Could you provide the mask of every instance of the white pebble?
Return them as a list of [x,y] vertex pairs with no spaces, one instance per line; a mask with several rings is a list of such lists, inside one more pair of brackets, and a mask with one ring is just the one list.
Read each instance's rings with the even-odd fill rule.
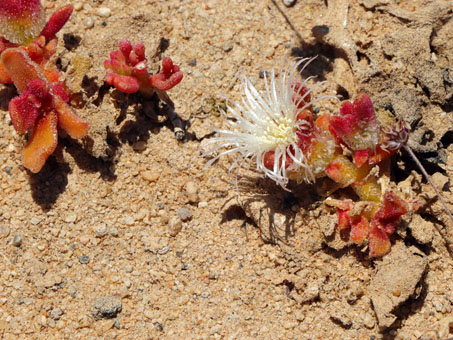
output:
[[282,0],[284,5],[288,7],[292,6],[292,4],[293,6],[296,0]]
[[98,9],[97,14],[102,17],[109,17],[111,13],[111,12],[110,8],[104,7],[102,7]]
[[106,225],[100,224],[102,225],[97,226],[95,230],[96,237],[101,238],[107,235],[108,232],[107,229]]
[[83,9],[83,4],[79,2],[78,2],[74,4],[74,9],[77,11],[79,11]]
[[94,20],[91,18],[87,18],[85,21],[85,27],[88,29],[90,29],[94,27]]

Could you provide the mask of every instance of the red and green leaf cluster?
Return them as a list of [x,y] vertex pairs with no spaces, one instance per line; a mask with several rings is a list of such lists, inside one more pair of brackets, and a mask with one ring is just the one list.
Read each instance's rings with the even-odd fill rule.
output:
[[[41,170],[49,156],[55,151],[58,141],[58,127],[62,128],[73,138],[82,138],[87,134],[88,124],[74,113],[68,102],[70,97],[65,84],[59,81],[60,74],[56,67],[48,62],[51,56],[55,53],[57,44],[56,34],[64,25],[71,15],[73,10],[72,6],[68,5],[61,8],[52,15],[49,21],[31,43],[20,45],[10,42],[4,38],[0,38],[0,83],[14,83],[20,95],[12,99],[9,104],[9,110],[13,126],[19,134],[29,133],[28,141],[24,148],[23,155],[24,166],[35,173]],[[21,17],[18,11],[25,10],[40,10],[39,2],[31,1],[28,7],[24,1],[15,1],[9,0],[0,6],[0,15],[15,13],[13,17]]]
[[[398,124],[390,128],[381,128],[369,95],[359,94],[354,102],[345,102],[341,106],[339,115],[331,116],[327,114],[319,116],[316,120],[311,107],[302,109],[310,100],[307,89],[299,84],[293,84],[294,91],[293,102],[301,111],[298,115],[297,119],[302,122],[297,132],[298,140],[298,145],[306,157],[314,178],[329,177],[341,187],[351,187],[368,208],[360,210],[360,204],[349,201],[337,201],[338,230],[353,242],[361,245],[367,243],[370,256],[377,257],[385,255],[390,249],[390,241],[389,236],[395,231],[402,216],[408,212],[408,204],[392,192],[383,192],[376,176],[371,171],[374,165],[378,164],[392,155],[401,148],[407,137],[407,132]],[[270,167],[274,166],[274,152],[267,152],[264,158],[265,166]],[[288,171],[288,178],[300,180],[299,174]],[[285,165],[289,170],[294,160],[287,156]],[[345,153],[343,149],[350,150]]]
[[370,203],[367,210],[355,212],[354,203],[347,201],[341,201],[337,207],[338,223],[338,230],[344,235],[346,234],[351,241],[359,245],[362,245],[368,241],[369,252],[370,256],[374,257],[383,256],[390,250],[391,244],[389,236],[393,234],[398,226],[402,216],[408,212],[408,204],[403,200],[391,192],[386,192],[381,203]]
[[172,88],[181,82],[183,75],[178,66],[173,64],[172,60],[167,57],[162,60],[162,69],[158,74],[150,75],[147,70],[147,60],[145,54],[145,47],[143,43],[135,43],[133,46],[130,41],[126,39],[122,39],[119,44],[119,50],[112,51],[109,59],[104,61],[104,65],[106,69],[106,82],[124,93],[134,93],[139,91],[146,96],[150,96],[156,92],[162,100],[166,102],[170,99],[164,93]]

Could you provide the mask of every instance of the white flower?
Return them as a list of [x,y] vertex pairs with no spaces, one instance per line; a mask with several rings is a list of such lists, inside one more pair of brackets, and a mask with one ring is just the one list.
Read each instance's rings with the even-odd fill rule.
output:
[[[265,74],[265,92],[259,92],[246,77],[242,78],[242,85],[245,96],[242,96],[242,104],[233,102],[231,106],[227,105],[227,113],[221,112],[226,117],[225,122],[230,129],[216,130],[216,136],[203,145],[203,149],[210,144],[214,145],[202,155],[206,156],[222,149],[226,149],[208,162],[208,166],[222,156],[236,153],[238,157],[231,166],[230,170],[237,166],[239,171],[245,160],[250,158],[256,162],[256,168],[285,189],[289,179],[288,175],[293,173],[309,182],[314,180],[314,176],[310,167],[307,162],[307,157],[298,145],[298,133],[310,133],[310,122],[296,119],[299,113],[324,97],[314,100],[300,108],[297,108],[312,91],[324,82],[319,83],[305,92],[297,103],[293,103],[293,95],[298,94],[295,87],[299,73],[298,68],[303,65],[301,73],[313,59],[306,58],[298,61],[291,69],[282,67],[277,77],[273,67],[270,71],[269,80]],[[268,152],[274,152],[273,167],[265,167],[265,158],[269,156]],[[307,83],[309,78],[302,82],[303,87],[308,88]]]

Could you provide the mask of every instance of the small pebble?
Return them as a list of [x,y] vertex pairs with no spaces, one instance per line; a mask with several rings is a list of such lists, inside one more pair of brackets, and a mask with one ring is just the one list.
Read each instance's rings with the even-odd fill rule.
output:
[[101,238],[107,235],[108,231],[107,232],[107,227],[104,225],[100,225],[95,228],[96,237]]
[[84,264],[86,264],[90,262],[90,260],[89,256],[83,255],[85,256],[80,256],[79,259],[79,263]]
[[194,182],[190,181],[189,183],[188,181],[185,187],[185,190],[190,203],[198,203],[199,199],[198,194],[198,188],[196,184]]
[[287,7],[290,7],[294,5],[296,1],[297,0],[282,0],[283,4]]
[[141,171],[140,174],[142,177],[144,179],[150,182],[155,182],[159,179],[160,175],[159,173],[150,171]]
[[94,26],[94,20],[91,18],[87,18],[84,23],[86,28],[89,29],[93,28]]
[[0,238],[4,238],[8,236],[10,233],[10,228],[5,225],[0,225]]
[[102,17],[109,17],[111,13],[111,12],[110,8],[106,7],[102,7],[98,9],[97,14]]
[[94,303],[94,308],[92,312],[93,317],[97,320],[103,319],[108,319],[115,318],[122,310],[122,304],[119,298],[115,296],[108,296],[106,297],[101,297],[97,299]]
[[74,10],[79,11],[83,9],[83,4],[79,2],[75,3],[74,6],[73,4]]
[[179,217],[181,220],[181,221],[185,222],[191,219],[193,216],[192,212],[189,209],[185,208],[179,208],[176,213]]
[[146,149],[147,145],[148,144],[144,141],[137,141],[139,142],[135,142],[132,147],[135,151],[144,151]]
[[188,66],[196,66],[197,64],[197,59],[193,58],[191,59],[189,59],[188,64]]
[[82,235],[79,239],[79,242],[83,245],[87,245],[89,243],[90,239],[88,236],[83,235],[83,237]]
[[117,237],[119,235],[118,233],[118,229],[115,227],[114,227],[110,229],[110,233],[113,237]]
[[13,239],[12,244],[13,246],[20,247],[22,244],[22,237],[19,235],[15,235]]
[[175,237],[182,229],[182,224],[181,219],[176,216],[174,216],[169,220],[168,224],[169,228],[169,232],[170,236]]
[[41,222],[38,218],[34,217],[33,217],[30,219],[30,223],[34,225],[37,225]]
[[204,201],[203,202],[199,202],[198,207],[199,208],[204,208],[208,207],[208,203]]
[[64,313],[64,311],[62,309],[58,308],[54,308],[50,314],[50,317],[54,320],[56,321],[59,320]]
[[129,226],[134,224],[135,222],[134,218],[132,216],[128,215],[126,215],[122,220],[124,224],[129,225]]
[[230,39],[229,41],[225,42],[222,47],[222,48],[224,52],[228,52],[232,50],[233,48],[233,43]]

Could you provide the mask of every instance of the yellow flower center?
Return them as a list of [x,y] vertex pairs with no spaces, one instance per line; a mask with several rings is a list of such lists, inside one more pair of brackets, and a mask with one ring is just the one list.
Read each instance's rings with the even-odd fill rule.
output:
[[295,132],[297,127],[293,120],[289,118],[282,115],[275,120],[268,119],[267,127],[262,137],[263,142],[271,144],[277,146],[285,145],[289,145],[296,141],[296,134]]

